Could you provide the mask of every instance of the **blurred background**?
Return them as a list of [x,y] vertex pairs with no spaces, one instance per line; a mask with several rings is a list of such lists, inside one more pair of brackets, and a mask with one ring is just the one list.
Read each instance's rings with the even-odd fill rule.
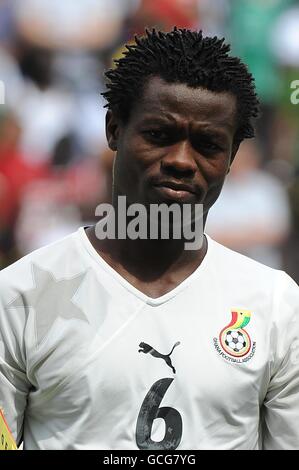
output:
[[0,81],[5,84],[4,97],[0,102],[0,270],[31,251],[76,230],[79,226],[96,222],[94,214],[96,204],[110,201],[111,173],[113,156],[107,148],[105,137],[103,100],[100,94],[104,89],[103,73],[122,52],[123,44],[129,42],[135,33],[143,33],[145,26],[168,30],[175,26],[203,30],[205,34],[225,36],[234,53],[242,57],[255,77],[257,88],[262,104],[262,116],[258,124],[257,138],[242,144],[220,198],[210,213],[206,232],[223,244],[252,257],[270,266],[285,270],[299,283],[299,104],[291,103],[291,83],[299,78],[299,1],[288,0],[0,0]]

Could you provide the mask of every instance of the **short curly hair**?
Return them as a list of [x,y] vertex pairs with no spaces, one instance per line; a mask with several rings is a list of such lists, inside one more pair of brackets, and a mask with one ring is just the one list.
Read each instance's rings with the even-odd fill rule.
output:
[[164,32],[146,29],[146,34],[140,37],[135,36],[135,44],[125,45],[126,49],[121,58],[115,61],[116,66],[106,71],[105,75],[108,80],[106,85],[107,90],[102,94],[107,101],[106,107],[114,112],[123,122],[127,122],[133,105],[142,94],[145,85],[150,77],[158,76],[170,83],[183,83],[191,87],[202,87],[211,91],[220,92],[230,92],[237,97],[237,116],[239,124],[234,138],[239,144],[243,139],[254,137],[253,120],[259,116],[259,101],[255,91],[254,79],[247,67],[240,59],[229,55],[230,46],[224,43],[225,39],[220,39],[216,37],[203,37],[202,31],[192,31],[175,27],[171,32]]

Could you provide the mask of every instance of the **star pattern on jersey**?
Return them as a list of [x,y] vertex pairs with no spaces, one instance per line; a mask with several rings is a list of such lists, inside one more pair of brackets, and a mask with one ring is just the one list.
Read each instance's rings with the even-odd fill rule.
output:
[[74,277],[67,279],[56,279],[52,273],[41,268],[32,263],[32,270],[35,287],[22,293],[11,303],[6,308],[23,308],[26,314],[29,315],[29,309],[33,308],[35,312],[36,331],[37,337],[37,343],[40,344],[42,340],[47,334],[58,317],[66,319],[78,319],[89,323],[83,312],[72,300],[75,294],[81,285],[86,275],[86,271]]

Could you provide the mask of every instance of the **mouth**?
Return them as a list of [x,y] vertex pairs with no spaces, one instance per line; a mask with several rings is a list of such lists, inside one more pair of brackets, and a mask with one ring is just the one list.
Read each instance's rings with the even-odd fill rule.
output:
[[175,200],[181,202],[192,202],[196,196],[196,192],[192,186],[180,183],[164,181],[154,184],[154,187],[158,193],[162,196],[163,199],[168,199]]

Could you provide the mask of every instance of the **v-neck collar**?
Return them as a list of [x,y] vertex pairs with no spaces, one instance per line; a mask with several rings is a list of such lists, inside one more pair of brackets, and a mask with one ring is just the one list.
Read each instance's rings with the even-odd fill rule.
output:
[[174,288],[168,292],[159,297],[155,298],[150,297],[135,287],[105,261],[102,257],[96,250],[90,241],[85,230],[89,226],[79,227],[77,233],[80,240],[89,254],[93,259],[96,262],[120,284],[134,295],[149,305],[156,306],[163,304],[175,296],[184,289],[189,286],[192,281],[202,275],[205,271],[212,251],[213,241],[209,236],[205,234],[207,241],[207,251],[200,265],[185,279]]

